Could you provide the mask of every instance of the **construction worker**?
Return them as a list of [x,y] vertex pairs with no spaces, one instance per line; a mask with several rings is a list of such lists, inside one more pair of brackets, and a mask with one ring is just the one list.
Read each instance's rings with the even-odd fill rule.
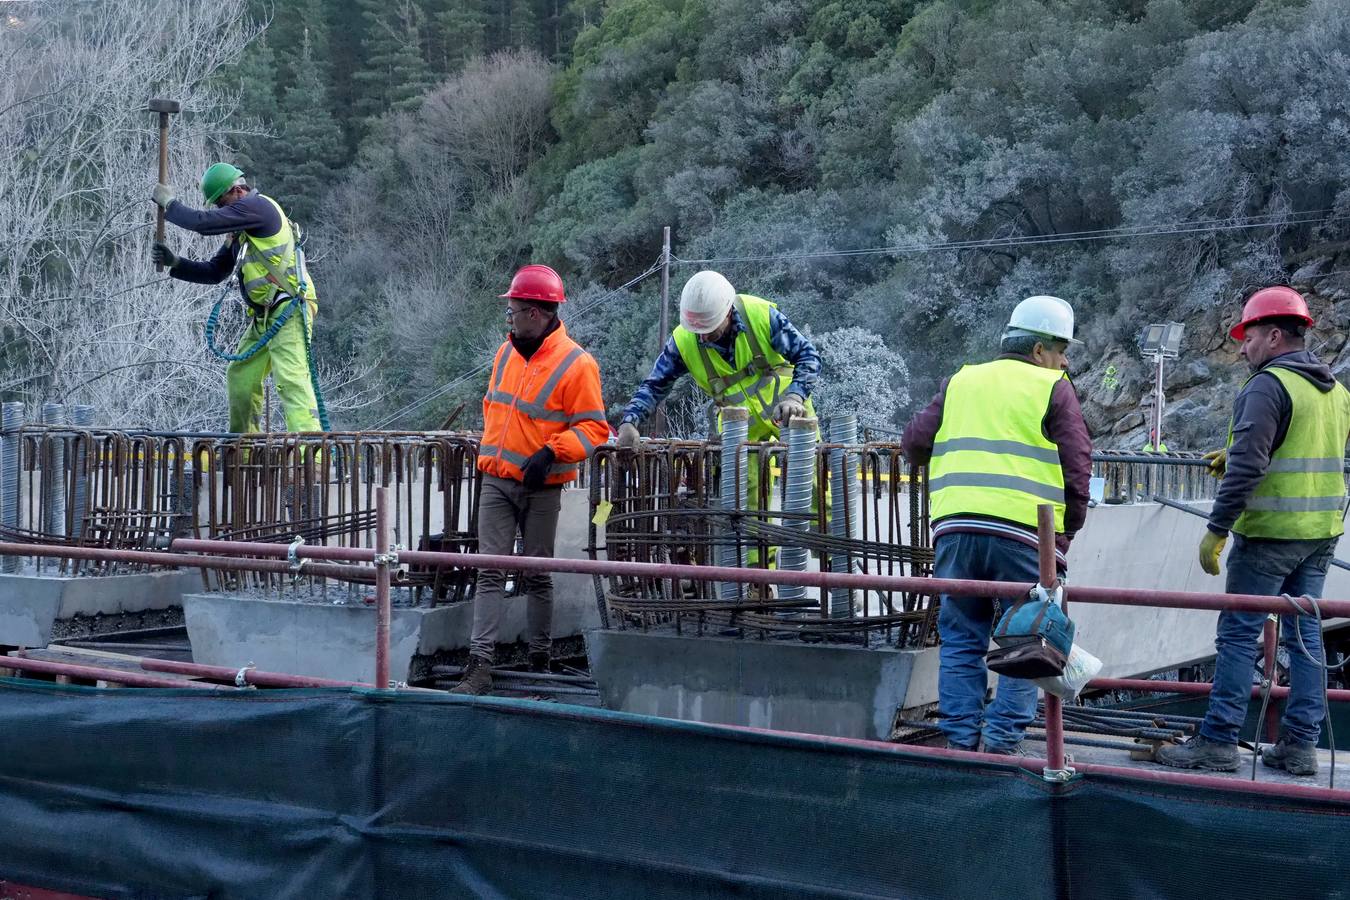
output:
[[[1220,483],[1199,550],[1200,564],[1206,573],[1218,576],[1222,551],[1232,531],[1234,545],[1227,559],[1227,593],[1319,598],[1339,535],[1343,534],[1345,448],[1350,435],[1350,394],[1305,346],[1305,330],[1313,323],[1302,295],[1290,288],[1276,286],[1257,291],[1246,301],[1241,320],[1230,332],[1253,374],[1236,396],[1226,449],[1206,455]],[[1182,745],[1159,748],[1155,759],[1170,767],[1233,771],[1239,767],[1237,741],[1246,713],[1265,613],[1225,611],[1219,615],[1216,640],[1217,659],[1209,705],[1198,734]],[[1263,763],[1304,777],[1317,774],[1316,747],[1325,710],[1322,633],[1316,616],[1296,615],[1282,615],[1283,642],[1289,657],[1289,693],[1278,743],[1262,752]]]
[[[205,202],[215,208],[198,210],[178,201],[169,185],[157,184],[152,199],[164,209],[166,221],[202,235],[230,235],[211,260],[199,261],[178,256],[163,242],[154,244],[152,257],[176,279],[201,284],[221,283],[238,272],[240,288],[251,322],[236,351],[241,355],[257,345],[271,326],[285,316],[284,324],[263,347],[246,359],[232,361],[226,369],[230,432],[252,432],[261,430],[264,379],[271,371],[282,403],[288,431],[321,431],[316,395],[311,376],[308,345],[317,304],[317,291],[296,249],[297,231],[277,202],[247,185],[243,171],[223,161],[208,167],[200,182]],[[303,283],[304,305],[291,303]]]
[[1156,453],[1165,453],[1169,452],[1166,443],[1159,443],[1156,429],[1150,429],[1148,439],[1141,449],[1141,453],[1149,454]]
[[[552,557],[563,486],[575,478],[579,467],[608,436],[597,362],[570,338],[559,316],[559,307],[566,302],[562,280],[551,267],[529,264],[516,272],[506,293],[508,337],[497,351],[483,405],[483,435],[477,465],[483,474],[478,513],[478,553],[508,556],[514,552],[518,531],[525,556]],[[505,570],[478,571],[469,664],[454,693],[481,695],[491,690],[491,670],[504,606]],[[521,590],[527,597],[528,660],[532,672],[549,670],[553,587],[551,574],[527,572],[519,576]]]
[[[781,428],[794,417],[816,415],[809,396],[820,373],[820,359],[814,346],[771,301],[747,294],[738,294],[727,279],[715,271],[700,271],[691,277],[680,294],[680,323],[667,341],[650,372],[624,410],[616,442],[621,449],[636,449],[640,434],[638,428],[686,372],[718,407],[745,406],[751,415],[748,438],[751,442],[779,441]],[[759,466],[751,464],[747,476],[752,508],[760,508]],[[752,546],[747,556],[751,565],[758,564],[758,550]]]
[[[1091,471],[1091,444],[1075,390],[1065,374],[1068,348],[1074,341],[1074,314],[1069,304],[1056,296],[1032,296],[1017,304],[1002,335],[999,358],[987,363],[965,366],[943,384],[931,403],[905,426],[901,445],[912,464],[929,464],[932,528],[936,549],[934,577],[1019,582],[1038,582],[1038,505],[1054,504],[1057,566],[1065,570],[1069,542],[1085,522]],[[1032,681],[1000,676],[995,700],[986,707],[987,670],[985,660],[993,624],[994,599],[945,596],[940,597],[939,709],[949,748],[1004,754],[1019,754],[1022,737],[1036,710],[1037,688]],[[1005,610],[1013,598],[1001,598]]]

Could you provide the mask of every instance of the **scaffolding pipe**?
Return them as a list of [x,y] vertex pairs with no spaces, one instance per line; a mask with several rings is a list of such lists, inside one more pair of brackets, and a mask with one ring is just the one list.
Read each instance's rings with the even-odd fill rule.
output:
[[[838,446],[830,450],[831,534],[837,538],[857,540],[858,516],[853,501],[858,472],[858,459],[845,448],[857,444],[858,426],[856,414],[835,414],[831,417],[829,429],[829,442]],[[844,585],[829,590],[828,616],[832,618],[850,618],[853,614],[853,591]],[[835,573],[843,574],[851,572],[852,556],[847,550],[830,554],[830,569]]]
[[[20,432],[23,426],[24,406],[21,402],[10,402],[0,403],[0,524],[12,535],[19,527],[20,470]],[[21,563],[20,556],[6,556],[0,562],[0,572],[9,573],[17,572]]]
[[197,682],[164,678],[116,669],[31,659],[21,655],[0,657],[0,669],[11,669],[114,683],[132,687],[191,688],[213,690],[220,690],[222,686]]
[[[1044,710],[1045,732],[1047,751],[1047,763],[1043,775],[1047,780],[1064,781],[1072,774],[1065,761],[1064,733],[1061,698],[1045,690]],[[1052,597],[1059,582],[1056,560],[1055,525],[1054,507],[1050,504],[1039,504],[1038,509],[1038,546],[1039,580]],[[1067,616],[1067,599],[1061,594],[1062,608]]]
[[371,687],[369,683],[345,681],[256,670],[251,667],[234,668],[151,658],[141,658],[140,664],[146,671],[172,673],[226,682],[238,686],[247,685],[259,687],[284,688],[324,688]]
[[376,524],[375,536],[376,594],[375,681],[376,688],[383,690],[390,687],[389,672],[390,668],[389,655],[391,609],[390,586],[390,563],[396,561],[396,556],[390,555],[389,491],[388,487],[379,487],[375,494]]
[[[977,597],[1015,596],[1029,593],[1036,585],[1024,583],[877,574],[818,572],[785,572],[781,570],[620,561],[403,550],[399,551],[399,562],[432,568],[495,568],[519,572],[549,572],[661,579],[725,580],[751,584],[801,584],[811,587],[847,586],[854,589]],[[1284,598],[1256,595],[1198,593],[1127,588],[1108,588],[1074,585],[1074,602],[1129,606],[1211,610],[1230,610],[1290,614],[1295,610]],[[282,558],[288,555],[287,545],[254,542],[183,539],[172,541],[171,550]],[[349,562],[371,562],[375,552],[369,548],[304,545],[296,549],[298,557]],[[71,551],[88,549],[0,543],[0,553],[55,556],[72,555]],[[106,550],[117,561],[158,563],[143,556],[164,556],[195,566],[195,557],[134,551]],[[1318,604],[1324,619],[1350,617],[1350,600],[1318,599]]]
[[[817,417],[802,416],[792,419],[787,428],[787,456],[785,470],[785,492],[783,512],[797,514],[782,519],[784,526],[795,531],[809,531],[811,523],[804,515],[810,512],[815,483],[816,463],[816,450],[819,434]],[[806,571],[809,551],[803,546],[785,543],[778,551],[778,569],[785,571]],[[806,598],[807,588],[803,585],[786,585],[779,590],[779,597],[784,600],[799,600]]]
[[[1153,692],[1166,694],[1209,695],[1212,691],[1212,682],[1189,682],[1120,678],[1094,678],[1085,686],[1085,690],[1122,691],[1135,692]],[[1350,689],[1330,688],[1327,692],[1329,700],[1340,702],[1350,702]],[[1273,685],[1270,690],[1271,699],[1282,699],[1289,695],[1291,689],[1287,686]],[[1251,688],[1251,698],[1258,698],[1262,692],[1260,685],[1253,684]]]
[[[747,557],[745,544],[738,533],[735,512],[746,509],[748,462],[746,443],[748,439],[749,413],[745,407],[728,407],[721,410],[721,443],[720,498],[722,508],[732,514],[722,540],[718,543],[716,556],[720,567],[746,568]],[[740,600],[744,594],[741,581],[726,579],[718,585],[718,596],[721,601]]]

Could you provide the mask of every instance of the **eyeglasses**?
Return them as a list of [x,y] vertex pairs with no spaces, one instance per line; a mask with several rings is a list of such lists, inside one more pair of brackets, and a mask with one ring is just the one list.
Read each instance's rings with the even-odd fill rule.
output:
[[506,317],[510,322],[518,315],[525,314],[533,311],[533,307],[528,307],[516,310],[508,306],[506,310]]

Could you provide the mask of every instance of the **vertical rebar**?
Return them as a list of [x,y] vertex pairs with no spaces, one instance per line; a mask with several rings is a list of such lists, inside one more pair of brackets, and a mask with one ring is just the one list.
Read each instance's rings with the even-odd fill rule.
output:
[[[20,435],[24,416],[24,405],[20,402],[6,402],[0,405],[0,525],[7,529],[6,540],[14,540],[19,521],[21,439]],[[0,560],[0,571],[7,573],[17,572],[20,566],[20,557],[7,555]]]
[[[783,511],[790,514],[806,514],[810,512],[815,481],[816,451],[818,440],[818,420],[810,415],[792,419],[787,430],[787,458],[785,468],[785,491]],[[806,571],[808,552],[804,545],[784,544],[778,552],[778,567],[785,571]],[[779,596],[785,600],[804,599],[807,588],[803,585],[780,585]],[[783,523],[786,528],[802,532],[809,531],[811,522],[805,517],[785,516]]]
[[[43,436],[42,473],[43,501],[42,530],[51,536],[64,536],[66,532],[65,475],[65,437],[54,431],[50,431]],[[42,423],[51,426],[58,426],[66,424],[65,408],[61,403],[45,402],[41,408]]]
[[382,690],[389,688],[389,646],[391,611],[389,554],[390,548],[389,489],[380,486],[375,493],[376,527],[375,531],[376,601],[375,675],[374,682],[377,688]]
[[[853,500],[856,488],[858,463],[855,455],[843,448],[857,443],[858,424],[856,415],[850,413],[831,416],[828,441],[839,446],[830,451],[831,516],[830,531],[834,537],[855,541],[858,517]],[[853,590],[848,588],[832,588],[829,592],[829,615],[833,618],[847,618],[853,615]],[[830,557],[830,569],[837,573],[847,573],[851,570],[852,554],[845,551],[832,553]]]
[[[746,443],[748,438],[749,412],[745,407],[729,407],[722,410],[720,499],[722,508],[728,512],[727,524],[717,544],[717,561],[719,565],[746,567],[746,543],[739,537],[735,513],[744,509],[746,504],[746,485],[748,470],[748,454]],[[744,586],[737,582],[724,582],[719,585],[718,597],[724,601],[740,600],[743,595]]]
[[[72,510],[72,536],[78,540],[83,538],[84,534],[88,500],[88,466],[89,452],[88,441],[82,437],[77,439],[73,471]],[[85,430],[92,427],[95,415],[94,406],[81,404],[72,406],[72,424],[78,429]]]

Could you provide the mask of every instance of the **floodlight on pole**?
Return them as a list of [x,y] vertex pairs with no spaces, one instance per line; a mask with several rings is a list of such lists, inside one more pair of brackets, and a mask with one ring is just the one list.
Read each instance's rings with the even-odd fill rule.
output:
[[1144,357],[1153,359],[1156,366],[1153,425],[1150,443],[1152,449],[1156,451],[1163,445],[1162,428],[1162,420],[1164,405],[1163,383],[1164,359],[1178,357],[1185,326],[1177,321],[1146,325],[1141,338],[1141,350]]

